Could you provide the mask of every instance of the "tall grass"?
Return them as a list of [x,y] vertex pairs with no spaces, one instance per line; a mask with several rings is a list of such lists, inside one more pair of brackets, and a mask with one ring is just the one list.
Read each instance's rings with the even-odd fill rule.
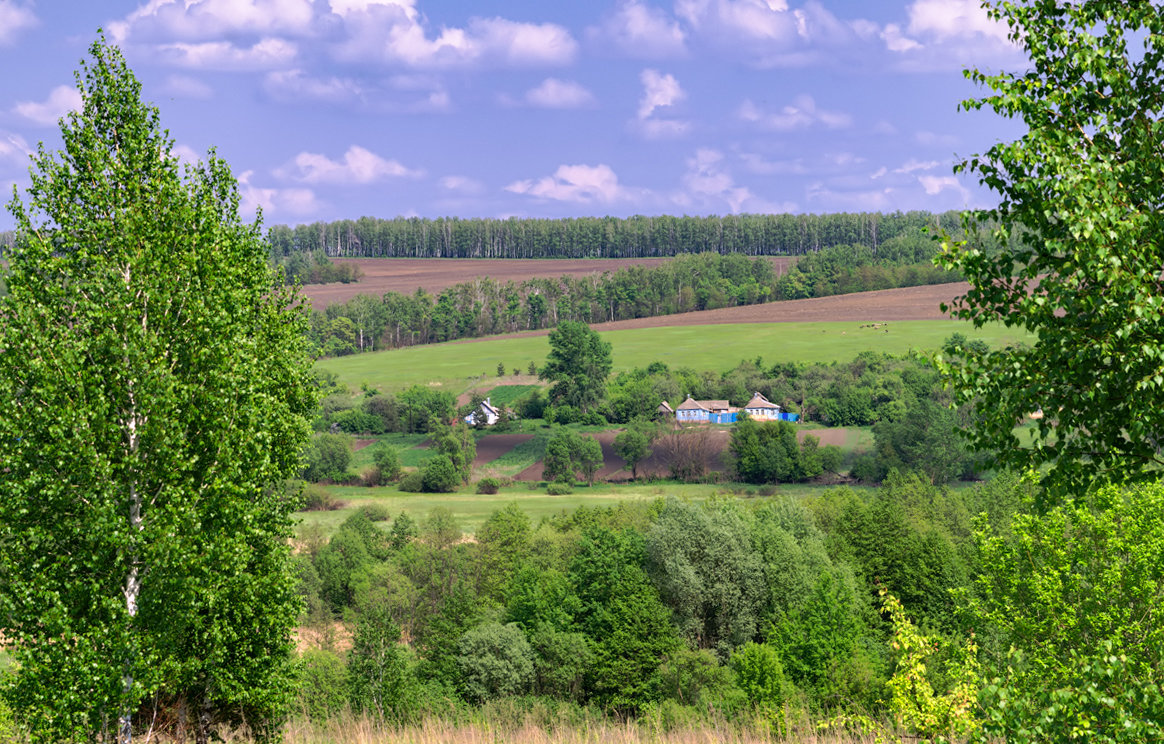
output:
[[402,726],[384,725],[366,717],[339,716],[323,723],[313,723],[305,719],[294,721],[288,727],[284,741],[289,744],[675,744],[873,744],[874,735],[851,732],[820,732],[808,721],[785,734],[772,731],[762,724],[744,725],[721,722],[692,723],[674,727],[663,726],[657,721],[623,721],[595,718],[549,725],[532,717],[517,721],[499,721],[489,720],[462,722],[431,718],[416,724]]

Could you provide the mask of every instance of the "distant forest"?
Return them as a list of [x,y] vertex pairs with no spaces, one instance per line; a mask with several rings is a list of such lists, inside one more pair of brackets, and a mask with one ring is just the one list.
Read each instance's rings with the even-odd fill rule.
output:
[[941,227],[952,232],[959,228],[959,212],[934,213],[914,211],[904,213],[778,214],[750,214],[706,217],[686,216],[648,216],[557,219],[363,218],[294,226],[274,225],[268,231],[273,259],[280,261],[296,253],[322,253],[328,257],[493,258],[628,258],[661,257],[708,252],[751,255],[801,255],[837,245],[864,245],[876,253],[883,242],[930,227]]

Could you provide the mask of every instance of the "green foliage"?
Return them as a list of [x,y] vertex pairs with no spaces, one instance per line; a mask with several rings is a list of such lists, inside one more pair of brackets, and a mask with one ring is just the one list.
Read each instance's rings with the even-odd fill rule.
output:
[[658,588],[660,597],[671,610],[675,626],[695,648],[723,649],[727,651],[750,640],[756,635],[763,596],[763,567],[752,547],[749,527],[737,510],[714,503],[705,506],[685,504],[672,499],[667,501],[646,539],[647,571]]
[[[975,446],[1016,470],[1048,466],[1044,484],[1055,496],[1078,495],[1094,481],[1157,480],[1161,461],[1158,413],[1164,405],[1164,314],[1158,274],[1162,262],[1160,194],[1164,177],[1160,167],[1159,91],[1164,74],[1164,17],[1153,3],[1091,0],[1073,3],[986,3],[990,16],[1008,27],[1010,37],[1029,57],[1020,73],[967,70],[968,79],[989,89],[989,95],[962,103],[967,110],[991,109],[1026,126],[1026,132],[1014,142],[1002,142],[956,166],[958,171],[974,173],[999,196],[997,207],[963,214],[969,241],[945,240],[938,264],[962,272],[972,287],[953,303],[952,313],[977,325],[997,321],[1035,333],[1030,346],[1011,346],[986,353],[952,346],[940,361],[961,402],[984,401],[981,424],[970,433]],[[1020,446],[1014,432],[1015,421],[1041,410],[1033,446]],[[985,252],[974,238],[985,221],[999,226],[992,233],[1002,248]]]
[[818,476],[824,470],[818,450],[819,440],[811,435],[806,436],[803,443],[797,444],[796,431],[791,423],[783,421],[758,421],[747,419],[738,422],[732,432],[729,448],[735,463],[735,468],[740,479],[746,482],[761,483],[801,482]]
[[637,478],[637,464],[651,456],[652,452],[650,446],[655,432],[653,427],[640,424],[630,427],[617,435],[613,442],[613,448],[616,454],[624,460],[632,469],[632,478]]
[[1023,692],[1087,684],[1090,680],[1078,676],[1080,661],[1107,647],[1106,655],[1127,656],[1128,673],[1160,684],[1164,661],[1164,516],[1164,486],[1155,484],[1125,490],[1107,486],[1088,500],[1054,509],[1043,515],[1023,514],[1016,516],[1010,530],[1001,533],[980,522],[976,533],[983,570],[966,602],[976,623],[982,630],[997,669],[1002,667],[1009,647],[1020,649],[1024,655],[1010,676],[1010,687]]
[[459,477],[461,483],[468,483],[471,477],[473,462],[476,456],[476,442],[471,428],[461,422],[451,426],[438,426],[433,429],[433,438],[434,449],[445,456],[451,462]]
[[349,687],[348,680],[348,670],[343,658],[333,651],[313,648],[305,650],[298,661],[297,689],[298,695],[297,708],[312,721],[324,721],[343,712],[347,708]]
[[355,625],[351,649],[348,654],[349,671],[354,707],[374,715],[380,720],[399,720],[407,716],[414,704],[416,681],[409,668],[405,650],[400,644],[400,629],[392,620],[382,603],[365,609],[360,615]]
[[600,402],[605,393],[606,380],[612,369],[611,344],[605,341],[584,323],[563,321],[549,335],[550,351],[545,364],[539,371],[539,378],[553,382],[550,392],[550,398],[555,404],[563,403],[587,412]]
[[972,640],[959,649],[949,671],[946,691],[936,691],[931,680],[935,675],[934,666],[926,663],[934,655],[938,641],[921,633],[907,617],[901,603],[893,596],[883,592],[883,609],[892,622],[894,635],[891,646],[898,654],[897,668],[888,683],[891,698],[889,704],[899,729],[911,732],[924,741],[948,743],[963,741],[980,727],[975,706],[981,682],[976,656],[977,648]]
[[118,50],[97,41],[76,77],[83,106],[61,121],[62,151],[37,150],[25,203],[17,196],[8,205],[17,227],[7,275],[9,293],[0,304],[0,548],[0,631],[21,668],[8,698],[35,740],[124,739],[150,722],[134,714],[170,700],[181,701],[203,737],[245,719],[255,737],[272,737],[290,700],[290,629],[300,614],[289,550],[295,498],[279,486],[295,473],[316,400],[301,302],[278,285],[257,227],[238,221],[238,189],[227,165],[215,156],[182,172],[156,110],[140,101],[140,86]]
[[352,457],[352,444],[351,437],[345,434],[317,433],[312,438],[305,452],[302,475],[305,480],[316,482],[327,480],[345,482],[348,478]]
[[414,385],[397,395],[398,418],[402,430],[409,433],[423,433],[432,431],[438,426],[452,419],[455,411],[455,399],[452,394],[422,385]]
[[530,644],[534,651],[534,690],[537,694],[546,695],[577,702],[582,700],[585,676],[594,656],[590,644],[585,634],[561,631],[549,624],[539,624],[530,637]]
[[524,634],[517,624],[484,623],[466,632],[459,640],[457,663],[461,673],[461,686],[467,697],[478,702],[522,693],[529,689],[534,673],[534,653]]
[[574,492],[574,487],[572,481],[565,482],[558,480],[547,484],[546,489],[547,495],[556,496],[568,495]]
[[736,676],[735,682],[751,704],[763,710],[772,712],[781,711],[790,696],[791,686],[784,673],[779,652],[769,645],[750,642],[733,651],[730,660],[730,665]]
[[385,443],[381,443],[375,446],[372,452],[372,458],[375,468],[376,482],[380,485],[386,485],[396,480],[400,475],[400,459],[395,448]]
[[572,429],[562,427],[556,429],[545,446],[543,478],[548,481],[561,481],[569,486],[581,478],[591,482],[603,462],[601,446],[597,440],[583,435]]
[[476,493],[487,495],[494,495],[498,493],[502,484],[497,478],[491,477],[486,477],[479,480],[476,485]]
[[421,491],[432,493],[447,493],[455,491],[462,481],[462,474],[448,455],[439,454],[426,461],[422,470],[421,479]]
[[892,469],[918,471],[924,473],[932,483],[941,485],[956,479],[973,476],[975,463],[960,432],[967,430],[967,417],[928,397],[910,399],[903,415],[896,419],[879,422],[873,428],[875,440],[876,464],[874,470],[861,469],[855,476],[868,481],[880,481]]

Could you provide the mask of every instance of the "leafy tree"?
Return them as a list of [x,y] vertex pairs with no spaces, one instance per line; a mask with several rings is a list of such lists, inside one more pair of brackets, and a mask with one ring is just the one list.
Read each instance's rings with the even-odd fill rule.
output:
[[[1160,91],[1164,83],[1164,15],[1155,3],[1088,0],[1081,2],[992,2],[987,5],[990,16],[1008,26],[1010,37],[1030,58],[1023,73],[966,71],[968,79],[991,90],[988,96],[963,102],[970,111],[988,107],[1025,125],[1028,131],[1015,142],[1001,142],[956,166],[1000,194],[998,207],[964,213],[963,224],[971,237],[992,223],[999,250],[986,250],[976,241],[945,241],[937,263],[963,273],[972,287],[952,304],[952,314],[980,326],[993,321],[1032,332],[1032,344],[988,351],[951,347],[943,368],[961,403],[982,400],[982,423],[970,433],[976,448],[993,452],[1000,462],[1020,470],[1049,464],[1045,486],[1057,494],[1078,493],[1094,480],[1156,479],[1162,462],[1159,412],[1164,406],[1164,302],[1160,282],[1164,214],[1159,207],[1164,178],[1161,162]],[[1034,411],[1042,411],[1033,446],[1019,446],[1014,423]]]
[[476,456],[476,441],[473,436],[472,429],[463,423],[459,423],[453,426],[438,426],[434,428],[434,449],[447,457],[455,469],[462,483],[468,483],[471,478],[473,463]]
[[632,479],[637,479],[637,464],[651,456],[652,452],[650,448],[652,431],[646,427],[639,425],[630,427],[616,436],[613,442],[614,451],[632,468]]
[[351,448],[352,444],[351,437],[345,434],[320,433],[314,435],[305,452],[302,474],[305,480],[316,482],[325,480],[342,481],[346,479],[352,456]]
[[215,156],[183,173],[155,109],[140,100],[140,86],[118,50],[97,41],[76,77],[83,107],[61,121],[63,152],[37,151],[26,203],[16,196],[8,206],[18,227],[7,278],[10,292],[0,308],[0,545],[0,631],[21,668],[9,697],[38,740],[128,740],[134,729],[149,724],[134,715],[155,703],[181,705],[203,739],[219,725],[246,721],[257,735],[273,734],[290,691],[290,630],[299,613],[289,547],[295,497],[274,486],[295,473],[315,402],[303,311],[269,266],[258,226],[239,223],[237,185],[227,165]]
[[399,477],[401,468],[399,456],[395,448],[382,442],[372,452],[372,457],[376,472],[378,485],[387,485]]
[[550,392],[551,401],[573,406],[585,413],[590,411],[602,398],[605,392],[606,379],[612,370],[611,346],[584,323],[564,320],[549,335],[550,351],[546,363],[539,371],[539,378],[553,382]]
[[585,478],[590,484],[603,462],[601,447],[597,440],[580,434],[574,430],[562,427],[557,430],[547,443],[543,463],[544,468],[543,476],[546,480],[572,483],[579,478]]
[[431,493],[449,493],[455,491],[461,481],[461,476],[456,466],[446,454],[439,454],[424,462],[421,478],[422,490]]
[[409,669],[405,650],[400,644],[400,629],[391,619],[384,604],[380,602],[365,609],[357,619],[348,658],[349,673],[352,686],[352,698],[357,708],[374,714],[381,720],[394,717],[398,718],[405,713],[415,695],[415,681]]
[[459,640],[457,663],[462,674],[461,681],[462,688],[470,699],[478,702],[525,692],[533,681],[534,667],[534,653],[524,634],[517,624],[484,623],[466,632]]

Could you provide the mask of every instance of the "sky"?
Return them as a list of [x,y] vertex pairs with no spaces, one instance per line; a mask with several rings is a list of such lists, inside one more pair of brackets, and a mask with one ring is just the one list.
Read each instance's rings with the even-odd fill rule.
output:
[[[174,140],[175,155],[193,163],[213,147],[233,168],[248,220],[261,208],[265,225],[365,217],[544,217],[943,210],[991,205],[996,199],[970,175],[954,175],[953,164],[1021,134],[1015,123],[985,111],[959,111],[959,102],[982,93],[961,74],[967,66],[992,72],[1023,69],[1023,55],[974,0],[297,0],[99,0],[0,0],[0,187],[5,197],[28,184],[29,155],[40,144],[59,149],[58,119],[81,104],[72,75],[100,30],[121,48]],[[2,212],[0,230],[13,228],[12,217]]]

